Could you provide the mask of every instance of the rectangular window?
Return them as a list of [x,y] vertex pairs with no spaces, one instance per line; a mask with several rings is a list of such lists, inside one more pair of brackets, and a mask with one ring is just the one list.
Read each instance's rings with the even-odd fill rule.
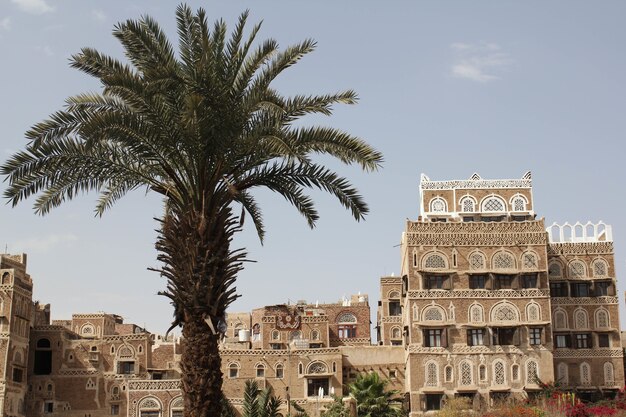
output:
[[270,343],[270,349],[277,350],[279,350],[284,349],[284,345],[280,343]]
[[495,275],[494,280],[495,278],[494,285],[494,289],[498,290],[503,289],[512,289],[512,285],[514,276],[509,275]]
[[551,297],[568,297],[568,288],[567,283],[563,282],[554,282],[550,283],[550,293]]
[[520,215],[512,215],[511,217],[511,221],[520,222],[525,221],[529,218],[528,216]]
[[110,414],[113,415],[119,415],[120,410],[120,406],[117,404],[112,404],[111,406],[111,410]]
[[469,329],[467,332],[467,344],[470,346],[479,346],[484,345],[484,339],[485,329]]
[[589,297],[590,295],[590,285],[587,283],[572,283],[571,286],[571,296],[574,297]]
[[402,345],[402,341],[400,340],[391,340],[390,344],[393,346],[400,346]]
[[607,334],[598,334],[598,346],[601,347],[607,348],[610,347],[609,335]]
[[426,411],[439,410],[440,410],[441,406],[442,394],[427,394],[425,395],[426,399],[425,403],[426,409]]
[[591,335],[589,334],[583,333],[585,334],[576,334],[575,336],[576,344],[576,348],[580,349],[583,348],[590,348],[591,346]]
[[447,277],[438,275],[439,276],[436,276],[430,275],[426,277],[426,289],[430,290],[437,289],[445,289],[445,282]]
[[20,383],[23,381],[23,369],[15,367],[13,369],[13,382]]
[[118,374],[133,374],[134,372],[134,362],[118,362]]
[[390,300],[389,303],[389,315],[392,316],[401,316],[401,310],[400,301],[396,300]]
[[595,296],[607,296],[612,295],[608,292],[610,292],[611,284],[608,282],[596,282],[595,285]]
[[504,216],[484,216],[480,219],[484,222],[499,222],[503,220],[504,218]]
[[499,328],[493,328],[493,345],[519,345],[518,329],[510,327],[503,327]]
[[329,393],[329,378],[308,378],[307,381],[307,396],[311,397],[315,397],[319,395],[320,389],[322,389],[325,394]]
[[471,275],[469,281],[470,289],[485,289],[486,287],[486,276],[482,275]]
[[356,325],[339,325],[338,328],[338,334],[340,339],[356,338]]
[[529,341],[530,345],[541,345],[541,339],[542,329],[540,328],[530,328],[529,331]]
[[173,410],[172,413],[171,417],[183,417],[183,415],[184,415],[182,410]]
[[444,329],[425,329],[424,332],[424,347],[440,347],[445,346],[444,341]]
[[537,288],[537,283],[538,279],[537,278],[537,274],[525,274],[521,276],[521,280],[522,288]]
[[49,413],[53,413],[54,411],[54,403],[49,401],[46,401],[44,404],[44,413],[48,414]]
[[472,222],[474,221],[474,217],[472,216],[464,216],[463,218],[463,222]]
[[567,348],[570,346],[569,339],[570,341],[569,335],[563,334],[559,334],[555,335],[555,342],[556,348]]

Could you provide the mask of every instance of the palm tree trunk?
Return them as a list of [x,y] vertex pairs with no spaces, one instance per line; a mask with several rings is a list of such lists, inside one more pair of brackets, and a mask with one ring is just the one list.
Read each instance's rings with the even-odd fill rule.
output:
[[221,416],[222,384],[221,360],[218,349],[219,335],[211,333],[203,319],[196,317],[191,317],[183,324],[183,337],[184,335],[181,363],[185,417],[207,417],[212,416],[217,417]]

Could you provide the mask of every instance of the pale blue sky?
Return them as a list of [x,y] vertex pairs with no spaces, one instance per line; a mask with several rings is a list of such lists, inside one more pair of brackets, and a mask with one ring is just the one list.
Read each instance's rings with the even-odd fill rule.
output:
[[[437,2],[300,1],[192,2],[192,7],[203,5],[213,18],[223,17],[231,25],[242,10],[250,8],[250,22],[265,21],[259,39],[275,37],[283,47],[312,36],[319,48],[286,73],[276,85],[284,94],[332,92],[353,87],[360,95],[359,105],[337,108],[333,118],[310,120],[338,126],[362,137],[384,153],[386,161],[381,172],[364,175],[355,168],[340,168],[360,189],[372,208],[366,221],[358,224],[333,200],[315,192],[322,218],[314,231],[280,197],[260,194],[269,235],[263,248],[249,229],[235,243],[248,248],[254,263],[248,265],[236,284],[243,297],[231,308],[235,311],[300,299],[330,303],[357,291],[369,294],[373,311],[376,307],[379,276],[399,272],[399,242],[405,219],[418,217],[418,173],[425,172],[434,180],[468,178],[475,170],[485,178],[520,178],[527,169],[533,172],[535,211],[549,223],[602,220],[614,226],[618,280],[626,270],[626,199],[623,192],[626,78],[626,3],[615,1],[591,2],[568,1],[538,2],[479,1]],[[160,199],[140,192],[128,196],[101,219],[93,218],[94,193],[41,217],[34,215],[29,201],[14,209],[0,204],[0,242],[12,253],[27,251],[30,271],[35,281],[35,299],[52,304],[53,318],[68,318],[72,312],[108,311],[160,333],[168,327],[172,312],[165,298],[154,295],[165,286],[161,277],[145,268],[155,265],[155,217],[161,213]],[[0,98],[1,154],[4,158],[25,145],[24,131],[60,107],[68,95],[98,89],[97,83],[68,66],[68,57],[85,45],[120,58],[122,50],[110,33],[115,22],[148,14],[156,18],[175,40],[174,1],[0,0]],[[620,282],[620,303],[625,286]]]

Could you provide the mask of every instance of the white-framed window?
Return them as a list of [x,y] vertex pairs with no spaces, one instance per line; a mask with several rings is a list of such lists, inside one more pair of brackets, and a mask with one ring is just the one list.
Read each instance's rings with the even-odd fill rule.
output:
[[526,315],[527,321],[532,322],[540,321],[541,319],[540,306],[535,302],[531,302],[527,304],[526,309]]
[[523,269],[534,270],[538,269],[538,258],[537,254],[531,251],[528,251],[522,254],[522,265]]
[[593,276],[602,278],[608,276],[608,264],[604,259],[600,258],[596,259],[592,262],[592,268]]
[[435,362],[427,362],[425,369],[425,374],[426,386],[430,386],[435,387],[439,385],[438,364]]
[[471,363],[467,361],[462,361],[459,368],[460,381],[460,385],[465,385],[463,386],[472,385],[473,383],[473,376],[472,367]]
[[584,309],[580,308],[574,312],[574,325],[576,329],[585,329],[589,328],[588,314],[587,313]]
[[563,310],[556,310],[554,313],[554,325],[555,329],[567,329],[568,327],[567,313]]
[[526,383],[529,384],[539,384],[540,379],[539,372],[538,364],[534,359],[533,361],[532,359],[527,361],[526,366],[526,371],[527,378]]
[[284,377],[284,368],[282,364],[280,363],[279,363],[275,365],[275,377],[279,379],[285,378]]
[[469,257],[469,266],[471,270],[484,270],[486,267],[486,260],[485,255],[481,252],[475,251],[477,252],[472,252]]
[[519,194],[513,197],[510,201],[511,207],[511,211],[516,212],[523,212],[527,211],[527,201],[525,197]]
[[596,310],[595,315],[595,326],[598,328],[609,328],[610,326],[610,318],[609,313],[605,308],[601,307]]
[[494,385],[505,385],[506,381],[506,375],[504,362],[500,360],[496,360],[493,365],[493,378],[492,380]]
[[500,251],[493,255],[492,261],[492,265],[493,269],[515,269],[515,259],[511,253],[503,251]]
[[610,362],[605,362],[603,367],[604,373],[604,377],[605,385],[607,386],[611,386],[615,384],[614,369],[614,365]]
[[436,306],[428,306],[423,310],[422,319],[424,321],[445,321],[445,311],[442,307]]
[[453,367],[450,365],[446,365],[444,369],[444,374],[445,382],[449,383],[453,381]]
[[228,376],[230,378],[238,378],[239,376],[239,370],[240,368],[238,363],[231,363],[229,364],[228,373],[229,371]]
[[568,267],[569,277],[574,278],[588,277],[587,276],[586,266],[584,262],[580,260],[574,260],[569,263]]
[[262,364],[257,364],[255,367],[255,376],[258,378],[264,378],[265,376],[265,366]]
[[582,362],[579,367],[580,371],[580,381],[581,385],[590,385],[591,383],[591,369],[590,365],[586,362]]
[[436,198],[431,199],[429,206],[430,206],[430,212],[441,213],[447,212],[447,204],[445,200],[443,198],[439,197],[434,197]]
[[460,211],[464,213],[471,213],[475,212],[476,202],[474,198],[470,196],[465,196],[463,197],[462,197],[459,204],[460,204]]
[[548,269],[548,273],[550,277],[556,278],[560,278],[563,277],[562,267],[560,263],[557,261],[550,261]]
[[503,199],[498,196],[493,195],[485,198],[481,203],[481,212],[494,213],[502,212],[506,212],[506,205]]
[[558,382],[564,385],[568,385],[569,383],[569,372],[567,363],[561,362],[557,365],[557,382]]
[[446,257],[442,254],[438,253],[432,253],[425,256],[423,261],[423,265],[424,269],[446,269],[448,264]]

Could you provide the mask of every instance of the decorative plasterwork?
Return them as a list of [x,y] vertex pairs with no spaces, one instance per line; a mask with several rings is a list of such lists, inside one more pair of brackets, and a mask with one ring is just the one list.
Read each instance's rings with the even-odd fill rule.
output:
[[383,284],[401,284],[401,277],[385,277],[380,279],[380,283]]
[[554,305],[597,305],[618,304],[618,298],[614,296],[605,296],[601,297],[553,297],[550,302]]
[[532,188],[532,181],[530,172],[527,172],[522,179],[498,179],[490,180],[482,179],[477,173],[473,174],[471,178],[467,180],[431,181],[425,174],[421,174],[420,186],[421,190],[439,190],[462,189],[528,189]]
[[137,380],[133,381],[129,381],[129,391],[143,391],[166,390],[170,390],[181,389],[182,385],[180,380]]
[[[441,355],[456,354],[462,355],[475,354],[509,354],[528,355],[527,351],[522,350],[518,347],[514,346],[502,346],[498,345],[494,346],[478,346],[456,345],[447,348],[443,347],[426,347],[416,344],[410,344],[408,348],[409,353]],[[548,354],[549,350],[541,350]]]
[[601,357],[619,358],[623,357],[623,353],[622,349],[596,348],[591,349],[555,349],[553,352],[553,357],[558,358],[578,358]]
[[547,245],[547,251],[548,255],[603,255],[611,255],[614,253],[613,242],[581,242],[573,243],[569,242],[567,243],[551,243]]
[[[220,349],[221,355],[244,356],[288,356],[288,350],[275,350],[271,349],[263,350],[246,350],[224,349]],[[292,349],[291,354],[299,353],[297,354],[307,355],[340,354],[340,348],[314,348],[312,349]],[[369,342],[369,338],[357,338],[353,339],[336,339],[344,342],[351,341],[357,341],[365,340]]]
[[406,227],[405,242],[411,246],[427,245],[446,246],[454,245],[461,246],[502,246],[525,245],[545,245],[547,241],[547,234],[543,228],[543,221],[513,222],[472,222],[462,223],[414,222],[408,221]]
[[[546,289],[526,289],[522,290],[458,290],[444,291],[438,290],[434,291],[424,290],[408,291],[408,297],[416,299],[433,298],[462,298],[467,299],[486,298],[490,299],[497,298],[533,298],[550,297],[550,292]],[[596,297],[599,298],[612,298],[610,297]]]
[[383,322],[381,323],[401,323],[402,321],[402,317],[400,316],[384,316],[381,321]]

